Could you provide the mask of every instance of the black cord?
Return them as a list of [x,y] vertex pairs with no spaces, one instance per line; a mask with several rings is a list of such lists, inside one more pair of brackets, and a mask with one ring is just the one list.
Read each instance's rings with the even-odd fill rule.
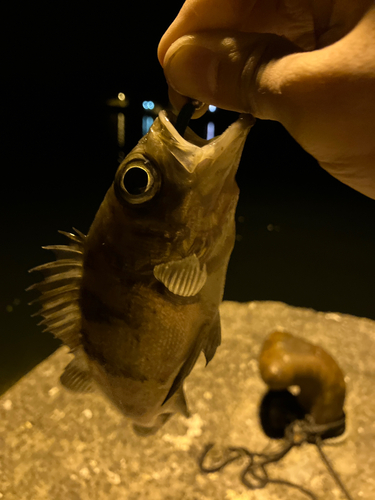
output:
[[243,457],[248,457],[248,463],[241,473],[241,481],[247,488],[252,490],[264,488],[270,483],[282,484],[297,489],[313,500],[317,500],[317,497],[310,491],[301,486],[285,480],[269,478],[266,468],[267,464],[278,462],[295,446],[300,446],[304,443],[312,443],[316,445],[321,457],[329,472],[343,492],[348,500],[353,500],[353,497],[347,491],[338,474],[333,468],[322,449],[322,441],[321,436],[330,430],[337,428],[342,428],[343,420],[323,425],[316,425],[310,416],[306,416],[304,420],[298,420],[290,424],[287,428],[285,434],[285,440],[283,446],[278,451],[271,453],[262,453],[252,452],[243,447],[228,447],[229,457],[220,464],[215,467],[207,467],[204,462],[209,452],[214,445],[211,443],[206,446],[198,461],[201,472],[206,473],[212,473],[220,471],[229,464]]
[[323,451],[321,438],[317,438],[315,443],[319,452],[321,458],[324,463],[329,471],[331,475],[341,489],[343,493],[346,497],[349,500],[354,500],[353,498],[347,490],[341,479],[338,474],[334,469],[331,464],[326,455]]
[[179,134],[183,137],[186,129],[195,111],[201,104],[198,100],[189,100],[182,108],[179,113],[177,117],[175,128]]
[[211,443],[206,446],[198,461],[201,472],[209,474],[220,471],[231,463],[245,456],[249,460],[248,464],[241,473],[240,479],[244,486],[251,490],[261,489],[271,483],[276,484],[280,484],[297,489],[312,500],[318,500],[315,495],[301,486],[285,480],[279,479],[270,479],[265,466],[271,463],[280,461],[295,445],[291,442],[287,441],[281,450],[270,454],[251,452],[245,448],[241,447],[231,447],[226,450],[231,453],[236,453],[225,460],[219,465],[215,467],[207,467],[204,463],[207,455],[214,445]]

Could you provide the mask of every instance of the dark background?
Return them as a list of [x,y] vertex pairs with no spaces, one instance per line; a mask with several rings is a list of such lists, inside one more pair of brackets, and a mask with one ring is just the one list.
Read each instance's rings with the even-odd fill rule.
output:
[[[177,14],[182,2],[116,2],[104,3],[99,7],[81,2],[70,8],[58,3],[20,4],[4,15],[5,37],[2,67],[4,131],[2,135],[1,223],[0,352],[0,393],[60,345],[50,334],[43,334],[30,314],[36,310],[26,304],[34,297],[23,290],[38,278],[27,273],[29,269],[51,258],[40,246],[64,242],[57,229],[69,230],[73,226],[86,233],[118,165],[119,150],[116,137],[116,111],[105,103],[122,91],[128,96],[130,104],[126,111],[126,143],[123,149],[126,154],[141,137],[142,100],[151,100],[167,106],[167,87],[156,57],[159,39]],[[241,192],[237,215],[237,242],[229,268],[225,298],[231,300],[279,300],[293,305],[375,318],[375,232],[374,228],[375,202],[341,184],[326,173],[298,145],[278,123],[258,121],[248,138],[238,175]],[[215,116],[218,133],[236,118],[235,114],[218,110]],[[204,132],[206,118],[192,125],[197,132]]]

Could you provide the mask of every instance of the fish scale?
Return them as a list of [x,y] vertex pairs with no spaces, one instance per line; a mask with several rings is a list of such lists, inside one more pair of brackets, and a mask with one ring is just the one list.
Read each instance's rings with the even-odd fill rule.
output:
[[60,231],[69,241],[67,245],[52,245],[45,248],[54,252],[57,260],[32,269],[43,274],[45,279],[29,287],[42,293],[33,303],[39,302],[41,307],[37,314],[43,318],[40,324],[70,347],[74,357],[61,376],[61,383],[74,392],[89,392],[98,388],[132,421],[134,430],[141,435],[153,434],[176,412],[189,416],[183,385],[202,350],[208,363],[213,357],[221,341],[219,306],[222,299],[227,267],[235,238],[234,217],[238,194],[235,177],[245,140],[254,120],[250,115],[242,115],[222,135],[206,141],[187,128],[183,138],[175,128],[176,116],[163,110],[146,135],[122,162],[86,236],[76,229],[71,233]]

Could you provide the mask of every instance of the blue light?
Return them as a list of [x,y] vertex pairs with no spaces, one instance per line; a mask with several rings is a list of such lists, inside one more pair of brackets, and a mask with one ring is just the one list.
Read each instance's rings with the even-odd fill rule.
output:
[[215,135],[215,124],[213,122],[209,122],[207,125],[207,133],[206,138],[207,140],[212,139]]
[[142,134],[145,135],[149,130],[154,121],[152,117],[150,116],[144,115],[142,118]]
[[143,101],[142,105],[145,110],[150,110],[154,109],[155,105],[153,101]]
[[210,112],[214,112],[216,111],[217,107],[213,105],[209,105],[209,108],[208,108]]

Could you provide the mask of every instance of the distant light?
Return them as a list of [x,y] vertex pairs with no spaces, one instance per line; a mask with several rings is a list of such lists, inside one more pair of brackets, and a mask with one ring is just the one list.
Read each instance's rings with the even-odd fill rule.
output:
[[208,108],[210,112],[214,112],[216,111],[217,107],[213,105],[209,105],[209,108]]
[[215,124],[213,122],[209,122],[207,125],[207,133],[206,138],[207,140],[212,139],[215,135]]
[[125,115],[122,113],[118,113],[117,118],[117,137],[118,145],[121,149],[125,144]]
[[126,97],[124,93],[120,92],[119,94],[118,92],[118,99],[121,101],[125,101]]
[[154,109],[155,105],[153,101],[143,101],[142,105],[145,110],[150,110]]
[[149,130],[154,121],[152,117],[150,116],[144,115],[142,118],[142,134],[145,135]]

